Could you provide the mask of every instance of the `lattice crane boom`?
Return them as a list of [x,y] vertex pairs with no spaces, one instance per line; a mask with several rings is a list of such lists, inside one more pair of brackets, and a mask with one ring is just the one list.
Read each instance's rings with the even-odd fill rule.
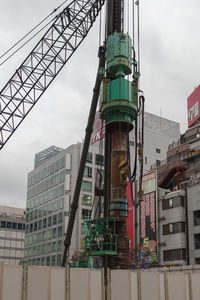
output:
[[48,87],[85,38],[86,37],[101,9],[104,4],[105,0],[73,0],[56,18],[54,22],[24,61],[1,91],[0,94],[0,149],[2,149],[5,144],[9,139]]

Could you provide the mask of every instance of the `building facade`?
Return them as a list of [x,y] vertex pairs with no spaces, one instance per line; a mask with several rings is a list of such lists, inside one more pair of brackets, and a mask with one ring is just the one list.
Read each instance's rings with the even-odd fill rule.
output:
[[[61,265],[63,250],[63,244],[68,223],[70,207],[73,197],[82,148],[82,143],[77,143],[64,150],[53,146],[41,152],[39,156],[37,154],[35,159],[42,157],[42,163],[35,163],[35,168],[28,175],[27,200],[26,230],[25,241],[25,259],[29,265]],[[87,158],[80,197],[79,205],[76,216],[70,249],[70,258],[74,252],[81,249],[83,237],[83,220],[91,215],[95,192],[95,177],[98,170],[102,169],[103,163],[103,156],[99,151],[99,147],[91,146]],[[45,158],[45,153],[47,153],[48,159]],[[48,155],[51,151],[52,155]]]
[[[169,144],[176,141],[180,138],[180,124],[171,120],[146,112],[144,114],[144,143],[143,156],[144,162],[143,169],[144,173],[148,172],[153,164],[159,165],[162,160],[166,159],[166,153],[168,149]],[[135,138],[135,134],[133,129],[130,135],[130,141],[132,148],[131,156],[132,164],[134,160]],[[138,125],[138,138],[141,127],[142,126]]]
[[10,207],[4,206],[0,206],[0,262],[7,264],[19,264],[23,262],[24,252],[24,244],[25,224],[25,210],[20,208]]
[[158,165],[154,164],[151,169],[157,172],[157,211],[156,215],[157,231],[157,244],[158,258],[160,265],[179,265],[200,264],[200,124],[196,122],[193,126],[186,130],[185,134],[182,135],[178,141],[171,144],[167,152],[167,158]]

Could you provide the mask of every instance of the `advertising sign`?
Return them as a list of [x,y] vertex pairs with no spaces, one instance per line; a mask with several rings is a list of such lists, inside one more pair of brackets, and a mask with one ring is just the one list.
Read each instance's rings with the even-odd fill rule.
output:
[[93,128],[93,132],[91,140],[91,145],[92,145],[102,140],[103,138],[104,140],[105,134],[105,121],[103,121],[100,119],[100,115],[99,112],[97,112],[95,118]]
[[[127,184],[127,197],[129,204],[129,211],[127,219],[127,229],[130,245],[130,247],[131,251],[134,247],[134,208],[132,198],[131,188],[131,184],[132,184],[132,191],[134,191],[134,187],[133,183],[128,182],[130,183]],[[134,195],[134,192],[133,193]]]
[[146,247],[150,248],[152,251],[156,251],[157,240],[156,225],[156,172],[152,172],[148,174],[143,176],[143,191],[144,195],[143,200],[140,204],[140,236],[141,244],[142,244]]
[[187,99],[187,103],[188,121],[188,127],[191,127],[195,121],[199,119],[200,117],[200,84],[192,93]]

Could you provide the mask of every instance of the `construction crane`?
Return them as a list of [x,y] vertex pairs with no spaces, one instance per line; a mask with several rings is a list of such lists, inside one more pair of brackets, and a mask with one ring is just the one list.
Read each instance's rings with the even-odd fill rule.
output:
[[[106,29],[106,39],[104,45],[99,47],[99,63],[89,116],[87,125],[79,169],[70,214],[66,236],[62,265],[65,266],[67,254],[70,246],[82,182],[84,170],[92,132],[99,96],[100,88],[103,84],[103,96],[101,100],[101,117],[105,122],[106,129],[105,140],[104,218],[87,221],[86,250],[92,256],[102,256],[104,260],[104,267],[123,269],[129,268],[129,242],[126,227],[126,221],[128,214],[128,201],[126,197],[126,189],[128,176],[132,181],[135,174],[130,177],[130,166],[128,154],[128,139],[129,133],[133,128],[133,123],[137,121],[138,109],[138,86],[139,74],[130,36],[124,32],[124,0],[107,0]],[[104,4],[105,0],[73,0],[56,18],[51,26],[4,87],[0,93],[0,150],[3,147],[51,83],[85,38],[96,19]],[[132,73],[132,80],[125,78]]]

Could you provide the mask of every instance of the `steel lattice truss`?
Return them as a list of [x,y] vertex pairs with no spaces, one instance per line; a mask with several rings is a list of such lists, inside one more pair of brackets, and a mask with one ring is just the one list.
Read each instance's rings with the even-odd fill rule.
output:
[[1,149],[17,128],[44,92],[72,55],[87,35],[102,7],[105,1],[106,0],[75,0],[70,3],[58,16],[55,21],[36,46],[28,56],[0,93],[0,149]]

